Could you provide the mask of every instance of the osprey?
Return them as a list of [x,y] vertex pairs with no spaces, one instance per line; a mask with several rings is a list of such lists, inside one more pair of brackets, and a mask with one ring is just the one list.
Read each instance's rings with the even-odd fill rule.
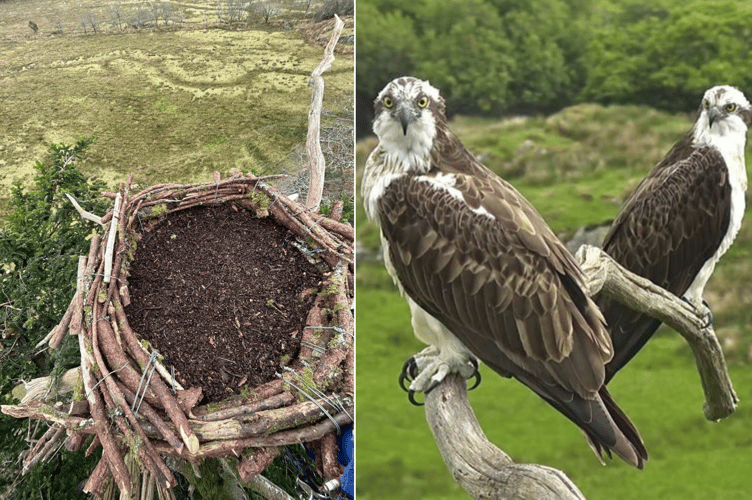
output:
[[409,390],[427,392],[452,371],[469,378],[476,372],[479,359],[503,376],[519,380],[581,428],[599,459],[612,452],[640,469],[648,456],[638,431],[604,388],[605,366],[614,353],[602,314],[583,291],[584,277],[577,263],[526,199],[510,185],[478,162],[447,127],[444,99],[428,82],[405,76],[388,83],[375,100],[374,130],[380,141],[366,162],[362,191],[367,216],[379,222],[386,267],[409,303],[415,335],[429,346],[406,363],[402,377],[412,379]]
[[[747,182],[744,153],[747,129],[751,116],[750,104],[739,89],[728,86],[715,86],[704,93],[696,123],[642,182],[628,199],[612,225],[604,241],[604,250],[625,268],[651,281],[687,301],[708,317],[713,318],[703,303],[703,290],[719,259],[731,245],[740,228],[745,206],[745,193]],[[635,355],[660,325],[660,321],[635,312],[616,302],[597,298],[610,329],[615,353],[607,368],[607,381]]]

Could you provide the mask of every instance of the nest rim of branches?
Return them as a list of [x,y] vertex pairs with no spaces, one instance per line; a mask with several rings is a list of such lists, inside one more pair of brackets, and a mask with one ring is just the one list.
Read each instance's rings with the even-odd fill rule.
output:
[[[57,347],[67,331],[78,336],[82,363],[80,369],[89,408],[80,410],[81,401],[74,401],[68,413],[37,402],[5,408],[2,411],[20,417],[44,419],[53,423],[57,442],[64,437],[61,432],[65,428],[66,445],[72,451],[81,446],[87,434],[96,434],[87,454],[102,443],[104,450],[102,460],[89,479],[84,491],[101,494],[107,477],[112,476],[122,493],[132,487],[128,470],[124,467],[123,450],[136,457],[142,469],[150,471],[160,488],[171,489],[177,482],[163,462],[164,455],[172,455],[195,463],[202,457],[241,457],[237,470],[242,480],[247,481],[262,472],[278,453],[277,446],[313,441],[320,448],[322,476],[328,479],[339,476],[336,459],[336,435],[340,426],[354,421],[354,322],[351,313],[353,283],[353,227],[311,212],[265,182],[277,176],[257,177],[234,170],[224,180],[215,172],[213,182],[180,185],[158,184],[131,195],[132,174],[117,193],[103,193],[116,201],[114,207],[99,222],[106,228],[103,237],[93,236],[88,258],[80,257],[77,291],[63,320],[52,333],[51,347]],[[155,373],[153,367],[149,385],[141,386],[150,367],[158,364],[139,342],[130,326],[123,307],[130,302],[124,268],[135,256],[132,248],[139,216],[165,215],[196,206],[231,202],[255,212],[257,217],[270,217],[318,250],[318,258],[327,272],[322,274],[320,290],[308,314],[297,357],[289,361],[276,380],[252,388],[246,396],[232,396],[218,403],[196,406],[201,397],[201,388],[178,390],[164,368]],[[78,414],[71,413],[75,403],[79,404]],[[43,453],[31,453],[30,461]]]

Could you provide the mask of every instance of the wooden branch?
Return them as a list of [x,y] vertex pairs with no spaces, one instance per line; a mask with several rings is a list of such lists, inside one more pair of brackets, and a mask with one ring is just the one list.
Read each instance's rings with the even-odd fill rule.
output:
[[425,410],[428,423],[447,466],[460,486],[474,498],[493,499],[542,500],[584,500],[584,496],[568,477],[558,470],[539,465],[515,464],[507,455],[487,440],[467,400],[466,381],[457,374],[452,374],[426,395]]
[[308,159],[308,169],[310,177],[309,187],[305,206],[314,212],[318,212],[323,191],[325,168],[325,161],[320,144],[320,116],[322,108],[324,89],[324,81],[321,75],[330,68],[334,60],[333,51],[344,27],[344,22],[335,14],[335,23],[333,32],[324,52],[324,58],[309,77],[308,84],[313,87],[312,100],[308,118],[309,125],[306,144],[306,152]]
[[66,192],[66,196],[83,219],[91,221],[101,225],[102,223],[102,218],[84,210],[77,202],[72,195]]
[[[582,493],[562,472],[545,466],[515,464],[505,453],[489,442],[483,433],[467,400],[466,383],[458,374],[452,374],[426,395],[425,408],[427,420],[445,462],[456,481],[474,498],[559,499],[584,499]],[[702,409],[706,418],[715,421],[726,417],[735,411],[738,399],[730,380],[721,348],[710,322],[708,308],[697,308],[645,279],[626,270],[599,248],[583,245],[575,255],[586,276],[586,293],[591,296],[601,293],[637,311],[658,319],[677,331],[687,340],[693,350],[706,399]]]
[[587,277],[590,296],[600,293],[627,306],[632,309],[660,320],[682,335],[689,344],[693,352],[700,377],[706,400],[703,406],[704,415],[708,420],[717,421],[730,415],[734,412],[739,401],[731,382],[722,350],[709,319],[710,313],[705,307],[699,310],[690,304],[651,282],[626,270],[599,248],[583,244],[575,255]]
[[120,215],[120,208],[122,197],[118,192],[114,205],[112,221],[111,221],[108,233],[108,238],[106,243],[105,262],[105,270],[104,283],[109,284],[111,276],[114,245],[119,226],[118,222]]
[[248,483],[248,487],[252,490],[260,494],[264,498],[271,500],[296,500],[282,489],[261,475],[255,475]]
[[68,319],[68,323],[66,323],[67,312],[49,343],[50,349],[55,349],[59,347],[62,342],[64,335],[67,333],[70,323],[74,324],[76,332],[78,331],[82,320],[83,306],[85,283],[85,272],[88,260],[87,257],[79,256],[78,263],[76,286],[76,292],[68,310],[71,311],[71,315]]
[[239,475],[242,481],[247,483],[254,477],[262,473],[267,467],[280,453],[279,448],[262,447],[255,450],[252,455],[241,460],[237,467]]

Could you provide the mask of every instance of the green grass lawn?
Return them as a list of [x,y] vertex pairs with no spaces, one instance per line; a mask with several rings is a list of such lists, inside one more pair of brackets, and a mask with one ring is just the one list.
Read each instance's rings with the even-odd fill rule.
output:
[[[234,168],[259,174],[287,173],[296,178],[305,171],[304,149],[312,94],[307,80],[323,57],[323,47],[306,40],[303,29],[283,29],[281,19],[269,25],[236,26],[230,30],[188,23],[182,28],[115,31],[108,23],[100,35],[84,35],[74,30],[52,36],[42,14],[59,16],[70,26],[89,9],[104,14],[115,1],[101,0],[82,6],[46,0],[9,1],[0,28],[3,49],[0,61],[0,102],[0,213],[6,212],[10,186],[15,182],[30,183],[36,160],[44,158],[51,143],[73,144],[82,137],[97,136],[98,140],[78,166],[85,174],[101,178],[113,189],[133,172],[135,185],[145,186],[165,182],[202,182],[211,180],[214,170],[224,174]],[[322,128],[332,127],[338,119],[351,116],[354,62],[352,54],[337,53],[332,68],[323,75],[326,85],[323,106]],[[185,8],[190,20],[203,20],[203,13],[214,15],[218,2],[201,0]],[[30,19],[38,19],[41,31],[35,36],[26,25]],[[351,180],[335,180],[351,190]],[[328,182],[335,172],[327,173]]]
[[[707,422],[702,415],[703,394],[693,360],[683,339],[672,331],[663,330],[610,385],[613,396],[639,428],[651,456],[644,470],[639,472],[616,459],[602,467],[593,455],[579,430],[556,411],[518,382],[501,378],[486,368],[483,372],[483,383],[469,397],[479,421],[490,440],[510,455],[516,462],[545,464],[563,470],[589,499],[681,499],[748,498],[752,491],[749,480],[752,463],[752,409],[744,404],[752,398],[752,371],[749,365],[739,364],[730,366],[731,376],[741,401],[740,407],[734,415],[718,423]],[[412,335],[407,305],[393,288],[360,286],[357,295],[357,406],[358,410],[357,457],[357,498],[361,500],[395,498],[440,499],[469,498],[452,480],[435,445],[422,408],[412,406],[396,383],[403,361],[424,346]]]

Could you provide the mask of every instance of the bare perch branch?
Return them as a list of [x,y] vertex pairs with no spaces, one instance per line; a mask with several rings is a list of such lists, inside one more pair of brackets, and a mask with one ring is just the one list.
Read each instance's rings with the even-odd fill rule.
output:
[[452,374],[426,395],[425,406],[426,416],[444,460],[456,481],[474,498],[492,499],[547,500],[584,500],[584,496],[565,474],[555,469],[540,465],[516,464],[502,451],[491,443],[484,434],[467,400],[466,383],[458,374]]
[[306,146],[306,151],[308,159],[308,167],[310,178],[306,206],[314,212],[318,212],[323,190],[325,166],[325,161],[320,144],[320,117],[322,108],[324,88],[324,81],[321,75],[330,68],[334,60],[333,51],[344,27],[344,22],[335,14],[335,26],[330,40],[325,49],[323,59],[310,76],[308,85],[313,86],[312,101],[308,117],[309,125]]
[[[475,498],[494,499],[584,499],[582,493],[562,472],[545,466],[516,464],[502,451],[488,441],[468,403],[464,380],[457,374],[449,376],[426,396],[426,416],[444,460],[456,481]],[[728,416],[735,411],[738,400],[731,383],[723,354],[710,322],[708,309],[699,309],[650,282],[626,270],[599,248],[584,244],[575,255],[586,276],[586,292],[591,296],[601,293],[635,310],[659,319],[681,334],[688,342],[693,350],[706,399],[703,409],[706,418],[714,421]]]
[[83,219],[91,221],[101,225],[102,223],[102,218],[84,210],[77,202],[72,195],[66,192],[66,196],[73,205],[75,209],[76,209]]
[[586,274],[591,296],[599,292],[625,305],[632,309],[651,316],[665,323],[683,336],[692,349],[700,376],[706,400],[703,406],[704,415],[708,420],[717,421],[730,415],[734,412],[739,401],[731,382],[721,348],[709,319],[709,310],[698,310],[690,304],[651,282],[626,270],[599,248],[583,244],[575,255]]

